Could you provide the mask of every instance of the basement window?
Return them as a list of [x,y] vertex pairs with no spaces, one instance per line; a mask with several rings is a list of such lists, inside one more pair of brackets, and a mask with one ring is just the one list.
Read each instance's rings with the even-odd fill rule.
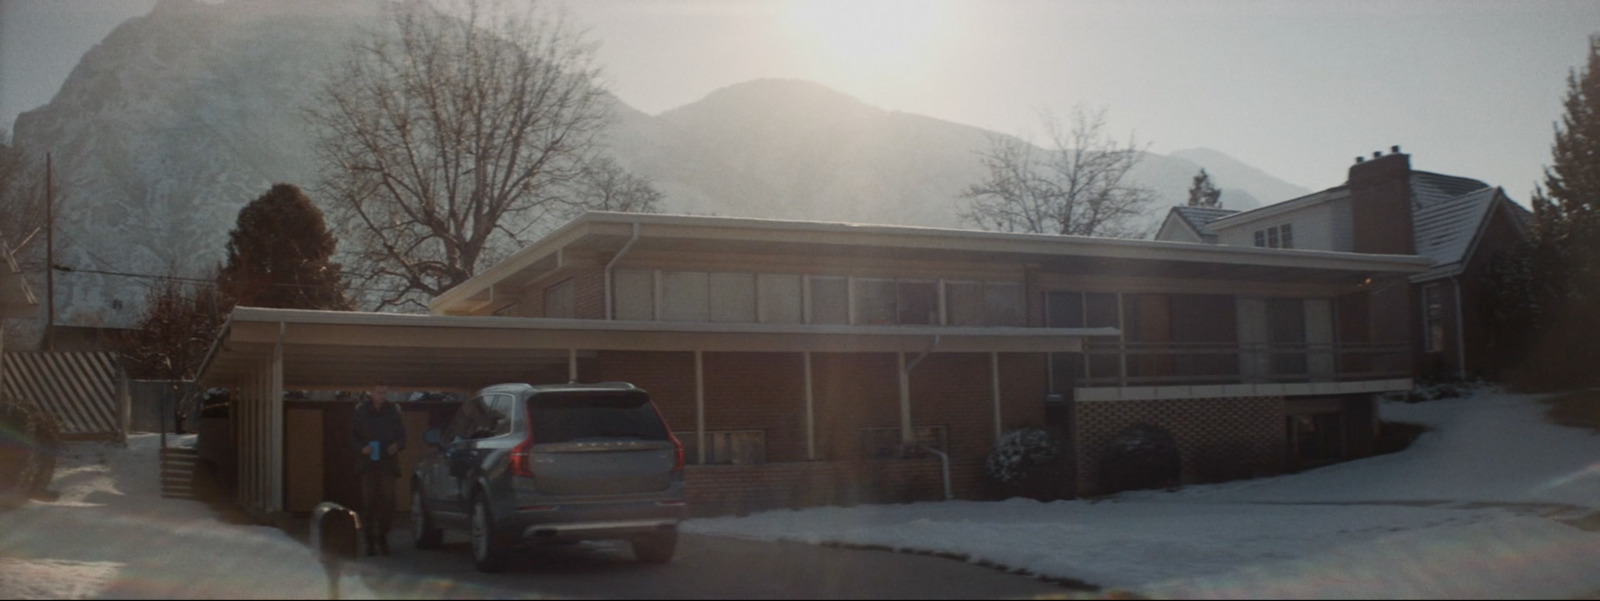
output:
[[[753,465],[765,463],[765,430],[707,430],[705,436],[707,446],[704,465]],[[685,460],[692,464],[699,464],[698,438],[695,432],[676,432],[675,435],[684,446]]]

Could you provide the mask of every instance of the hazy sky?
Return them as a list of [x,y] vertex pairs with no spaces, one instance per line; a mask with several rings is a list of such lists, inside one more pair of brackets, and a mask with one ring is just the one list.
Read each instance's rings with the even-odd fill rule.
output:
[[[1399,144],[1418,169],[1474,177],[1502,187],[1524,204],[1546,164],[1568,72],[1584,60],[1589,34],[1600,33],[1600,1],[1475,1],[1471,0],[1070,2],[1051,0],[576,0],[569,4],[576,21],[589,26],[612,90],[630,105],[652,115],[694,101],[719,88],[765,76],[814,80],[875,106],[1039,138],[1041,109],[1065,115],[1076,105],[1107,108],[1112,131],[1150,142],[1152,151],[1164,153],[1195,147],[1213,148],[1297,185],[1318,189],[1340,184],[1354,157]],[[153,0],[0,0],[0,125],[49,100],[79,57],[122,19],[147,12]]]

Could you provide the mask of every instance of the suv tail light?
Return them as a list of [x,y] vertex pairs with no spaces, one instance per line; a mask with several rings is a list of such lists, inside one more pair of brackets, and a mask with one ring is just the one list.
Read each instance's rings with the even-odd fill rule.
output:
[[680,440],[673,434],[669,430],[668,434],[675,448],[675,462],[672,473],[683,473],[685,465],[685,455],[684,448]]
[[513,476],[533,478],[534,474],[531,467],[531,449],[534,440],[531,428],[528,436],[513,448],[510,453],[509,470]]
[[684,472],[685,462],[685,456],[683,444],[681,442],[671,430],[670,427],[666,427],[666,422],[658,407],[652,402],[651,407],[656,413],[675,449],[675,463],[671,473],[677,474]]

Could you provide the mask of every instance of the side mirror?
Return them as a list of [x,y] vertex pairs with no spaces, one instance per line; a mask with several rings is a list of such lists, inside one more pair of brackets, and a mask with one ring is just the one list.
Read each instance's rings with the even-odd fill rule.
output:
[[443,447],[441,443],[441,434],[439,430],[435,428],[430,428],[424,432],[423,437],[425,443],[437,449],[443,450]]

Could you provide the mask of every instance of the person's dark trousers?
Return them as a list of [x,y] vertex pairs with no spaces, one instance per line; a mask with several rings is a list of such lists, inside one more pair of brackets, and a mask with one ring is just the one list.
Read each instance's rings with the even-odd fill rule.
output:
[[361,515],[363,530],[366,534],[368,554],[388,554],[387,537],[393,522],[395,507],[395,489],[396,477],[381,469],[369,469],[360,472],[360,481],[363,505]]

